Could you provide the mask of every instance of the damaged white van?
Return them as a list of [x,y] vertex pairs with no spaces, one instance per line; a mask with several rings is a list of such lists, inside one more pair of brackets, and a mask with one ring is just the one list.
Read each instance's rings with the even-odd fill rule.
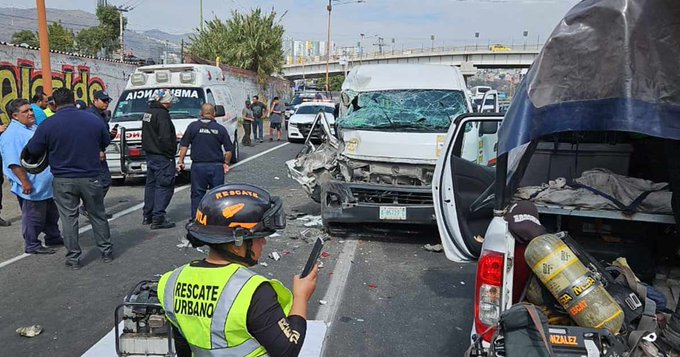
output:
[[[465,115],[456,119],[437,165],[432,185],[437,221],[446,257],[457,262],[477,261],[473,306],[469,312],[473,317],[470,356],[672,356],[680,351],[680,237],[676,220],[680,214],[680,104],[678,54],[680,50],[679,3],[664,4],[642,0],[580,1],[556,28],[522,82],[505,117],[491,114]],[[464,157],[465,141],[478,136],[465,128],[498,125],[497,159],[479,163]],[[658,31],[672,27],[672,41],[656,40]],[[512,228],[520,224],[533,225],[532,234],[522,234]],[[520,212],[513,212],[519,206],[533,207]]]
[[[309,149],[297,158],[286,163],[291,177],[300,182],[311,197],[320,203],[324,224],[393,222],[407,224],[434,224],[435,220],[430,187],[436,162],[453,118],[471,111],[463,76],[457,67],[441,65],[396,64],[392,65],[363,65],[352,68],[342,86],[341,102],[334,136],[329,122],[321,123],[327,133],[325,142],[317,148]],[[321,112],[317,121],[324,121],[325,115]]]

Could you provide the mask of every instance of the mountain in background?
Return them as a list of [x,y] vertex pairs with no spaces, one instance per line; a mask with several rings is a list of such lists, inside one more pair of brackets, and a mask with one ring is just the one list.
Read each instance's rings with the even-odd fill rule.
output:
[[[134,56],[142,59],[153,58],[157,63],[165,51],[176,53],[180,52],[180,44],[183,38],[186,44],[191,34],[174,35],[155,29],[142,32],[126,29],[125,34],[125,47],[126,53],[132,52]],[[0,9],[0,41],[10,42],[12,34],[21,30],[37,31],[36,9],[24,9],[5,7]],[[77,33],[81,30],[88,27],[97,26],[99,22],[95,14],[79,10],[66,10],[47,8],[47,22],[58,22]]]

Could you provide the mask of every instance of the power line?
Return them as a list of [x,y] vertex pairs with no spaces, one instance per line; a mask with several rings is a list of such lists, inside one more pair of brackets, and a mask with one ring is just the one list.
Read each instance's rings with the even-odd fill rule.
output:
[[[85,28],[95,26],[97,25],[88,25],[76,23],[67,22],[56,20],[48,20],[48,22],[53,23],[58,23],[70,25],[75,26],[79,26]],[[12,15],[1,13],[0,12],[0,16],[3,16],[11,18],[16,18],[30,20],[36,21],[38,20],[34,17],[29,17],[17,15]]]

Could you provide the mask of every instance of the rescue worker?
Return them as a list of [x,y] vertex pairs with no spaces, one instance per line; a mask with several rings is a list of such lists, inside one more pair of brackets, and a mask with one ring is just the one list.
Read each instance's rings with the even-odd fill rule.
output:
[[206,102],[201,108],[201,118],[189,125],[180,142],[180,150],[177,170],[182,171],[185,167],[184,162],[187,151],[191,145],[191,220],[195,219],[195,213],[200,201],[208,190],[224,184],[225,175],[229,170],[229,165],[231,161],[233,148],[231,139],[225,127],[215,121],[215,105]]
[[175,179],[175,155],[177,148],[177,136],[169,111],[175,99],[174,95],[167,89],[161,89],[155,91],[151,97],[149,108],[143,116],[142,121],[142,147],[146,154],[147,166],[142,225],[151,224],[151,229],[163,229],[175,227],[175,223],[170,221],[165,217],[167,208],[173,196]]
[[187,237],[194,247],[208,245],[210,249],[207,258],[189,263],[163,275],[158,284],[158,296],[167,318],[175,327],[175,340],[178,356],[255,356],[298,356],[306,334],[307,304],[315,289],[318,272],[318,264],[306,278],[294,277],[292,293],[277,280],[270,280],[248,269],[257,263],[268,236],[277,230],[285,228],[285,215],[280,198],[271,196],[264,189],[248,184],[225,184],[208,192],[201,201],[196,214],[196,219],[187,225]]
[[[86,110],[92,113],[106,125],[110,135],[111,141],[116,137],[118,129],[118,124],[111,130],[108,121],[108,119],[105,114],[111,100],[111,98],[106,91],[98,90],[93,92],[93,99],[92,104]],[[112,183],[111,174],[106,160],[101,160],[101,171],[99,179],[99,182],[103,189],[104,198],[109,190]],[[88,216],[87,210],[81,204],[80,209],[80,215]],[[112,217],[112,215],[106,212],[106,218],[108,219]]]

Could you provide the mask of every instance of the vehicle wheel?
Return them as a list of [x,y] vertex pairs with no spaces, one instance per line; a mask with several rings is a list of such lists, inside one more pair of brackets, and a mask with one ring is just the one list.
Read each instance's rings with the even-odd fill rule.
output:
[[235,132],[235,137],[233,145],[233,154],[231,159],[231,163],[236,163],[239,161],[240,157],[240,149],[237,132]]

